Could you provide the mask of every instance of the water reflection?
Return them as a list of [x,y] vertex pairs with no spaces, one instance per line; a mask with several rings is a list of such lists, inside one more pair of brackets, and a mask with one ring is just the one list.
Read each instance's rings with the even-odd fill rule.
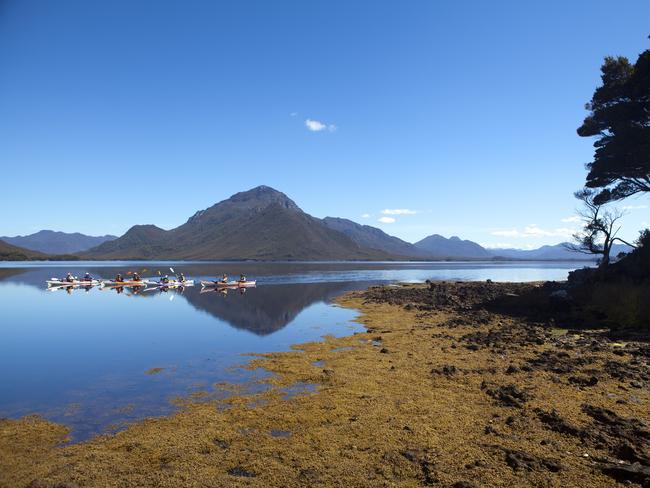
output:
[[[322,263],[245,263],[171,264],[193,279],[210,279],[224,272],[235,275],[241,272],[258,281],[258,287],[246,290],[204,291],[198,286],[163,291],[128,288],[76,288],[47,291],[45,280],[71,272],[78,276],[87,271],[97,278],[112,279],[117,271],[140,270],[145,266],[132,263],[60,263],[50,266],[30,264],[0,267],[0,300],[3,311],[0,347],[0,416],[17,417],[35,412],[71,426],[76,439],[81,439],[147,416],[166,414],[176,407],[169,401],[175,397],[196,394],[213,398],[228,395],[229,391],[214,385],[225,382],[246,384],[248,388],[259,388],[252,380],[262,378],[263,372],[252,372],[236,367],[246,361],[244,353],[288,350],[291,344],[315,340],[326,334],[342,335],[363,329],[353,321],[356,312],[330,305],[330,299],[348,290],[364,288],[370,284],[395,280],[414,281],[429,279],[563,279],[572,265],[567,263],[503,265],[468,263]],[[164,270],[170,263],[148,264],[151,271],[144,276],[154,276],[156,268]]]
[[[251,288],[231,289],[207,288],[203,289],[199,286],[192,286],[166,289],[151,287],[110,287],[84,286],[45,288],[44,283],[52,273],[52,269],[24,269],[0,270],[0,282],[7,281],[29,285],[50,293],[87,293],[91,291],[96,293],[122,295],[126,297],[153,298],[163,294],[170,298],[180,296],[198,311],[203,311],[235,328],[249,331],[258,335],[268,335],[281,329],[291,322],[304,309],[314,303],[327,301],[349,290],[365,288],[374,282],[328,282],[304,283],[279,283],[272,279],[269,284]],[[105,268],[91,269],[91,275],[105,279],[108,273]],[[79,273],[84,270],[74,270],[72,274]],[[13,272],[3,274],[4,270]]]

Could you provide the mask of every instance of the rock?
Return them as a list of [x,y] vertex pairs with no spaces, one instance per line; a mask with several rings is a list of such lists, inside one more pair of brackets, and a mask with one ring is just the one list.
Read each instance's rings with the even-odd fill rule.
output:
[[560,300],[566,300],[570,299],[570,297],[567,291],[562,289],[551,292],[549,296],[551,299]]
[[254,477],[257,475],[256,474],[249,471],[240,466],[236,466],[236,467],[229,469],[228,472],[231,476],[242,477]]
[[485,382],[483,382],[481,388],[490,396],[496,400],[502,405],[512,407],[522,408],[524,404],[532,398],[530,394],[518,388],[516,385],[512,384],[505,386],[499,386]]
[[562,418],[556,410],[552,410],[550,413],[538,408],[535,411],[540,421],[547,425],[553,431],[579,437],[582,437],[583,431],[572,425]]
[[645,487],[646,486],[650,486],[650,466],[646,466],[637,462],[630,465],[622,464],[605,464],[600,466],[601,471],[620,482],[629,481],[638,483]]
[[519,368],[516,366],[511,364],[506,370],[506,374],[513,374],[519,372]]
[[433,374],[442,375],[449,377],[453,376],[457,373],[457,369],[455,366],[451,365],[445,365],[441,368],[435,368],[431,370],[432,375]]
[[531,454],[522,451],[503,449],[506,453],[506,462],[513,470],[518,471],[522,470],[531,471],[536,471],[545,470],[553,472],[557,472],[562,469],[562,465],[556,461],[539,458]]
[[227,450],[230,446],[230,444],[224,440],[216,438],[214,440],[213,438],[213,443],[220,448],[225,450],[226,448]]
[[598,382],[598,378],[594,376],[589,377],[579,376],[570,376],[568,379],[569,383],[577,386],[588,387],[595,386]]

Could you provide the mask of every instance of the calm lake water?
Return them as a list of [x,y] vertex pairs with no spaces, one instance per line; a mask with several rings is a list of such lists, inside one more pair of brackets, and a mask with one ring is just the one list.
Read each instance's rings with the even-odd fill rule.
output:
[[[228,388],[219,388],[219,382],[239,383],[246,392],[264,388],[256,382],[267,374],[262,371],[247,371],[239,367],[247,361],[245,353],[289,350],[289,345],[318,339],[325,335],[347,335],[363,329],[353,321],[356,312],[331,305],[331,300],[342,293],[380,283],[423,281],[427,279],[517,281],[564,280],[569,271],[583,264],[570,262],[482,263],[174,263],[75,262],[69,263],[0,263],[0,303],[3,316],[0,325],[0,417],[16,417],[36,413],[71,427],[74,440],[85,439],[95,434],[118,430],[129,422],[174,411],[173,399],[199,393],[216,399],[228,396]],[[143,271],[145,277],[169,272],[169,266],[193,279],[211,279],[225,272],[234,276],[242,272],[259,283],[255,289],[201,293],[200,285],[182,290],[134,292],[100,288],[49,291],[44,280],[63,276],[69,271],[78,276],[89,271],[94,277],[110,279],[118,272]],[[311,385],[300,385],[286,395],[299,393]]]

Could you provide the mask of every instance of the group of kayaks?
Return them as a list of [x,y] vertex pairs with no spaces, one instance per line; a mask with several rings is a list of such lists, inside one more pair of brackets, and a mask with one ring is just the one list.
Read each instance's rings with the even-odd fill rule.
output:
[[[117,278],[112,280],[100,279],[95,279],[87,273],[84,277],[79,278],[68,273],[67,278],[52,278],[46,281],[48,288],[52,289],[78,287],[84,287],[88,288],[95,287],[128,288],[165,289],[191,287],[195,285],[195,280],[191,279],[186,279],[182,273],[174,278],[169,278],[168,276],[157,278],[141,278],[136,273],[135,278],[124,279],[118,274]],[[247,288],[256,286],[256,280],[248,280],[242,275],[241,279],[237,280],[230,280],[224,275],[223,279],[211,280],[200,280],[201,287],[206,289],[213,288],[223,289],[234,288]]]

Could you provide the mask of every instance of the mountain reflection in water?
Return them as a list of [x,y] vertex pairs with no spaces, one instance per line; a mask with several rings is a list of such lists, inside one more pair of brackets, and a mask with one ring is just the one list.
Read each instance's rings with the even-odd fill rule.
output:
[[[67,291],[64,287],[53,292],[62,292],[82,293],[86,292],[123,294],[140,298],[152,298],[161,293],[181,297],[197,310],[205,312],[237,329],[247,330],[258,335],[268,335],[281,329],[291,322],[303,309],[314,303],[328,301],[350,290],[367,288],[372,282],[338,282],[292,283],[264,285],[262,281],[261,286],[245,289],[202,289],[199,284],[178,289],[161,290],[129,287],[70,287]],[[41,269],[35,270],[23,269],[0,269],[0,282],[6,281],[30,285],[48,292],[52,292],[45,287],[45,281],[53,276],[52,269]],[[115,277],[104,268],[91,268],[87,270],[94,278],[111,279]],[[192,272],[203,271],[194,267],[183,267],[187,276],[195,276]],[[71,271],[77,276],[86,272],[86,268]]]
[[[169,400],[198,393],[206,398],[221,398],[232,393],[216,385],[223,382],[240,383],[248,391],[261,388],[255,381],[265,376],[265,372],[252,372],[237,366],[246,362],[245,353],[285,351],[297,343],[319,340],[323,335],[345,335],[364,329],[354,321],[355,311],[330,305],[330,299],[347,291],[364,288],[373,283],[435,279],[484,279],[520,281],[565,278],[573,263],[191,263],[75,262],[71,263],[24,263],[0,265],[0,302],[3,312],[0,335],[0,416],[15,417],[36,413],[72,427],[74,439],[82,439],[148,416],[168,414],[175,409]],[[135,293],[133,289],[94,288],[48,291],[45,280],[63,276],[69,271],[80,277],[87,272],[100,279],[113,279],[118,272],[139,271],[146,277],[170,274],[169,266],[195,280],[212,279],[224,273],[234,276],[244,273],[259,284],[241,294],[239,290],[201,292],[201,286],[163,292],[157,289]]]

